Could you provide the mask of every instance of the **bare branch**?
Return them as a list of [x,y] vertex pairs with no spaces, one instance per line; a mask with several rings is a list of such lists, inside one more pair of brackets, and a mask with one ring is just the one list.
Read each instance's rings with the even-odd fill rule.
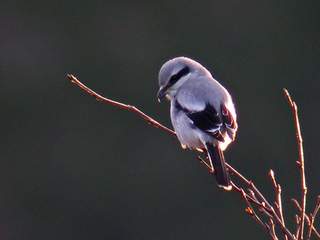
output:
[[[274,173],[275,172],[271,169],[269,173],[269,175],[271,179],[274,186],[275,190],[277,194],[277,202],[275,204],[277,208],[280,219],[284,226],[285,226],[285,223],[283,215],[282,206],[281,189],[281,188],[280,184],[277,184]],[[288,240],[287,235],[284,235],[285,240]]]
[[[307,220],[307,224],[311,227],[312,230],[319,239],[320,239],[320,234],[316,229],[313,224],[312,226],[311,223],[310,219],[307,214],[304,215],[306,222]],[[296,199],[291,199],[291,200],[295,205],[300,212],[301,212],[302,209],[300,205]],[[296,220],[298,225],[301,225],[299,224],[300,220],[298,219],[300,219],[296,214]],[[318,202],[316,206],[315,211],[318,207],[319,209],[319,199],[320,195],[318,198]],[[316,210],[314,213],[317,214]]]
[[200,162],[200,163],[204,164],[205,167],[209,169],[211,173],[213,173],[212,170],[211,166],[204,160],[199,156],[197,156],[197,157]]
[[[241,194],[242,197],[248,206],[245,211],[257,221],[268,233],[273,240],[277,240],[278,239],[276,236],[273,222],[271,219],[273,216],[269,213],[270,209],[266,209],[264,202],[260,203],[258,199],[256,199],[253,190],[249,189],[251,194],[251,196],[246,193],[243,189],[238,187],[235,183],[231,181],[231,184],[234,189]],[[254,210],[250,203],[251,202],[255,204],[259,207],[260,211],[262,212],[269,217],[271,221],[269,222],[273,224],[269,226],[267,223],[263,223]],[[247,182],[250,182],[247,180],[239,173],[228,164],[226,162],[229,171],[234,174],[241,179],[242,179]],[[210,165],[204,160],[199,156],[197,156],[198,160],[212,173],[213,173]]]
[[306,203],[307,189],[305,175],[304,153],[303,146],[303,141],[301,133],[299,120],[298,113],[298,109],[296,103],[292,101],[291,97],[289,93],[286,89],[283,89],[286,96],[292,108],[294,114],[296,126],[296,132],[299,146],[299,150],[300,160],[299,164],[301,172],[301,177],[302,197],[302,209],[301,214],[300,229],[300,233],[297,237],[301,240],[303,239],[304,225],[305,218],[304,217],[306,209]]
[[[284,222],[279,217],[274,210],[274,209],[260,192],[254,185],[251,181],[248,180],[231,166],[227,162],[226,164],[230,173],[234,174],[236,176],[249,187],[250,190],[252,194],[250,196],[247,194],[244,195],[244,193],[243,189],[238,187],[232,182],[231,183],[235,190],[239,192],[242,196],[250,209],[247,208],[246,212],[250,213],[252,209],[252,208],[248,202],[249,201],[257,205],[262,213],[263,213],[273,220],[272,223],[275,224],[280,227],[285,236],[291,240],[295,240],[296,239],[292,234],[285,226]],[[210,170],[212,169],[211,168],[202,158],[198,156],[197,158],[199,159],[201,163],[202,163]],[[268,226],[268,232],[271,237],[277,237],[272,233],[273,229],[272,226]],[[256,217],[255,216],[250,214],[252,216],[258,221]],[[251,196],[258,196],[259,199],[256,198]]]
[[[310,221],[309,226],[308,237],[307,239],[309,240],[311,237],[312,230],[314,230],[313,228],[315,227],[313,226],[315,218],[319,210],[320,206],[320,196],[318,196],[318,198],[316,206],[314,211],[312,215],[310,215]],[[320,236],[317,237],[320,238]]]
[[284,234],[288,236],[289,239],[293,240],[295,239],[291,232],[286,228],[284,224],[278,216],[274,210],[274,209],[260,192],[254,185],[251,181],[249,181],[237,171],[232,167],[228,164],[227,165],[229,171],[235,175],[243,181],[249,188],[260,200],[259,199],[259,204],[257,204],[264,213],[265,214],[272,218],[277,226],[281,229]]
[[271,228],[271,235],[272,233],[271,237],[272,236],[274,240],[278,240],[277,236],[276,238],[275,225],[271,217],[269,221],[270,221],[270,224],[269,224]]
[[[237,186],[236,188],[242,195],[242,196],[248,207],[244,210],[251,216],[264,228],[273,239],[274,239],[274,235],[272,234],[270,230],[271,230],[267,223],[263,223],[254,210],[250,203],[248,199],[248,197],[244,190],[240,188],[240,190]],[[234,183],[233,184],[234,186]]]
[[132,111],[136,113],[145,119],[150,124],[157,128],[164,130],[169,133],[175,136],[176,136],[175,132],[164,126],[156,121],[140,110],[133,106],[121,103],[104,97],[100,95],[86,86],[82,83],[75,77],[72,75],[67,75],[67,77],[70,81],[78,86],[87,92],[92,96],[98,101],[102,101],[113,105],[122,108]]

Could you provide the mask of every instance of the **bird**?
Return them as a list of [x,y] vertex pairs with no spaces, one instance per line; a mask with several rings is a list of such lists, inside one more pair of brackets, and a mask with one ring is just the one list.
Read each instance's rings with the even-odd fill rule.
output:
[[214,175],[218,185],[226,190],[231,190],[232,188],[230,177],[226,164],[223,152],[232,141],[234,141],[238,127],[235,107],[231,96],[227,90],[218,81],[214,79],[209,71],[199,63],[187,57],[176,57],[166,62],[161,68],[158,75],[159,87],[157,98],[159,102],[165,97],[170,101],[170,114],[171,120],[174,130],[183,149],[197,150],[206,153],[209,160],[211,171]]

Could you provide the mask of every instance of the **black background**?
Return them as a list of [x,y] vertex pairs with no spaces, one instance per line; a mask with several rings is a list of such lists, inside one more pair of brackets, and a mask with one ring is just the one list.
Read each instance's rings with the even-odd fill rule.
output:
[[312,212],[320,189],[319,180],[320,160],[319,146],[320,44],[319,1],[73,1],[3,1],[0,5],[0,94],[1,123],[0,160],[0,239],[268,239],[267,234],[244,210],[247,206],[235,191],[227,192],[217,187],[213,177],[196,159],[197,153],[181,149],[178,140],[163,131],[152,127],[134,113],[99,102],[67,80],[66,74],[73,74],[98,93],[116,100],[134,105],[165,125],[171,127],[168,102],[158,103],[156,97],[158,86],[157,77],[159,69],[165,61],[178,56],[190,57],[202,63],[232,94],[237,108],[239,128],[236,140],[225,153],[228,162],[256,184],[272,203],[276,198],[268,173],[271,168],[275,171],[277,181],[282,185],[284,212],[288,227],[295,232],[295,216],[298,212],[290,199],[301,199],[300,174],[295,161],[299,160],[293,115],[282,89],[287,88],[298,105],[305,148],[307,182],[309,187],[307,213]]

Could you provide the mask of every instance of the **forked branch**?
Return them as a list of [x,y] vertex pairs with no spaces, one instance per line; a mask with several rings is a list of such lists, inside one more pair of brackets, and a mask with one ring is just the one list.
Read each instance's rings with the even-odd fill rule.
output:
[[297,162],[300,168],[301,172],[301,178],[302,198],[302,207],[300,221],[300,227],[296,229],[300,229],[300,233],[295,235],[301,240],[303,239],[304,225],[305,219],[304,217],[306,209],[306,202],[307,190],[305,174],[305,163],[304,158],[303,141],[301,133],[299,120],[298,113],[298,109],[296,103],[292,101],[291,97],[289,93],[286,89],[283,89],[286,96],[292,108],[294,115],[296,126],[296,133],[298,141],[299,148],[300,162]]

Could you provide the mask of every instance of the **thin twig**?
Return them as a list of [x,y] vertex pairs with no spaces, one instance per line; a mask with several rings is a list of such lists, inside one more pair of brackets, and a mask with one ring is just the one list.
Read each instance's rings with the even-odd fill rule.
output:
[[205,167],[209,169],[211,173],[212,171],[212,169],[210,165],[204,160],[199,156],[197,156],[197,157],[200,162],[201,163],[205,165]]
[[242,196],[248,207],[244,210],[257,221],[270,235],[272,237],[274,236],[271,234],[269,226],[267,224],[263,223],[254,210],[249,201],[247,195],[243,189],[241,187],[239,190],[242,195]]
[[255,194],[261,200],[262,208],[265,212],[266,213],[270,214],[275,222],[276,225],[279,226],[282,231],[285,235],[287,235],[290,240],[294,240],[295,239],[291,232],[286,228],[284,224],[278,216],[274,210],[274,209],[268,202],[265,198],[260,192],[254,185],[251,181],[249,181],[232,167],[228,163],[227,165],[228,169],[245,183]]
[[169,133],[176,136],[175,132],[164,126],[153,119],[134,106],[129,105],[118,102],[104,97],[100,95],[86,86],[82,83],[75,77],[72,75],[67,75],[67,77],[70,81],[78,86],[87,92],[92,96],[98,101],[102,101],[113,105],[122,108],[132,111],[136,113],[148,121],[148,123],[152,125],[157,128],[164,130]]
[[301,214],[300,229],[300,233],[297,237],[301,240],[303,239],[304,225],[305,218],[304,217],[306,209],[306,203],[307,189],[305,175],[304,153],[303,146],[303,141],[301,133],[299,120],[298,113],[298,109],[296,103],[292,101],[292,100],[289,93],[286,89],[283,89],[286,96],[292,108],[294,114],[296,126],[296,132],[298,141],[299,149],[300,160],[299,164],[301,172],[301,177],[302,197],[302,209]]
[[[232,173],[244,182],[254,194],[258,195],[260,199],[262,202],[261,203],[256,199],[255,199],[247,194],[245,194],[245,198],[244,199],[247,204],[250,209],[252,209],[253,208],[249,205],[248,205],[248,201],[252,202],[259,206],[261,211],[266,215],[275,220],[275,221],[280,228],[284,234],[285,236],[290,237],[288,238],[292,240],[296,239],[294,237],[285,226],[283,222],[281,220],[277,215],[274,210],[271,206],[266,200],[263,196],[253,184],[251,181],[249,181],[242,175],[237,171],[230,165],[227,162],[226,164],[230,173]],[[236,186],[233,182],[231,182],[232,186],[236,190],[243,196],[244,190]],[[211,168],[201,157],[197,156],[197,157],[200,161],[202,163],[210,170],[212,169]],[[272,232],[269,232],[273,229],[269,227],[268,232],[271,236],[273,236]],[[254,218],[258,221],[258,218]],[[248,207],[247,209],[247,213],[248,211]],[[265,226],[264,224],[264,227],[266,230]],[[253,217],[255,217],[254,214]]]
[[285,226],[274,210],[274,209],[260,192],[254,185],[251,181],[248,180],[231,166],[227,163],[226,164],[227,166],[229,171],[235,175],[241,180],[253,191],[256,196],[260,199],[261,203],[257,204],[255,200],[255,202],[261,209],[264,213],[265,214],[272,218],[277,226],[279,226],[282,231],[285,235],[287,235],[290,240],[295,240],[294,236],[292,234]]
[[300,221],[300,217],[297,215],[295,215],[297,229],[296,232],[295,237],[297,240],[300,232],[300,226],[301,228]]
[[[263,223],[254,210],[249,202],[251,202],[255,204],[261,208],[259,209],[265,208],[265,205],[262,204],[256,199],[252,196],[248,195],[243,189],[238,187],[236,184],[231,181],[231,184],[234,189],[241,194],[242,197],[246,203],[248,207],[247,208],[245,211],[257,221],[268,233],[272,238],[272,239],[276,240],[277,239],[273,233],[271,228],[265,223]],[[199,156],[197,156],[198,160],[212,173],[212,169],[210,165],[204,160]],[[244,177],[236,171],[232,171],[233,170],[235,170],[228,164],[227,165],[229,171],[239,177],[243,177],[242,178]]]
[[308,237],[307,239],[309,240],[311,237],[311,235],[313,228],[314,221],[317,214],[319,210],[320,206],[320,196],[318,196],[317,204],[316,205],[315,209],[313,213],[310,217],[309,229],[308,233]]
[[[253,203],[262,208],[265,207],[264,205],[260,203],[257,199],[247,194],[246,195],[247,200]],[[200,163],[204,164],[205,167],[209,170],[210,170],[210,173],[212,173],[212,169],[210,165],[204,160],[199,156],[197,156],[197,157],[200,162]],[[242,189],[237,186],[236,184],[231,181],[231,185],[235,188],[235,190],[242,194]],[[239,176],[244,177],[236,171],[229,170],[230,172],[235,174],[235,175],[239,177]],[[226,164],[229,169],[232,168],[229,164],[226,163]]]
[[274,240],[278,240],[277,236],[276,235],[275,229],[275,225],[272,219],[272,218],[269,219],[270,223],[271,224],[269,224],[271,228],[271,231],[270,231],[272,235],[270,236],[273,236]]
[[[280,219],[284,226],[285,226],[285,223],[283,215],[282,206],[281,189],[281,188],[280,184],[277,184],[274,173],[275,172],[271,169],[269,173],[270,179],[271,177],[272,182],[277,194],[277,202],[275,204],[278,210],[278,213],[280,217]],[[287,235],[284,235],[285,240],[288,240]]]
[[[316,229],[313,224],[312,226],[311,223],[310,219],[307,214],[304,215],[306,222],[307,220],[307,224],[311,227],[312,230],[319,239],[320,239],[320,234]],[[295,205],[300,212],[301,212],[302,209],[300,205],[296,199],[291,199],[291,200]],[[296,216],[297,222],[300,226],[298,216]],[[317,203],[316,208],[316,210],[318,206],[319,207]],[[318,198],[318,203],[319,201],[319,196]],[[317,212],[316,213],[317,215]]]

